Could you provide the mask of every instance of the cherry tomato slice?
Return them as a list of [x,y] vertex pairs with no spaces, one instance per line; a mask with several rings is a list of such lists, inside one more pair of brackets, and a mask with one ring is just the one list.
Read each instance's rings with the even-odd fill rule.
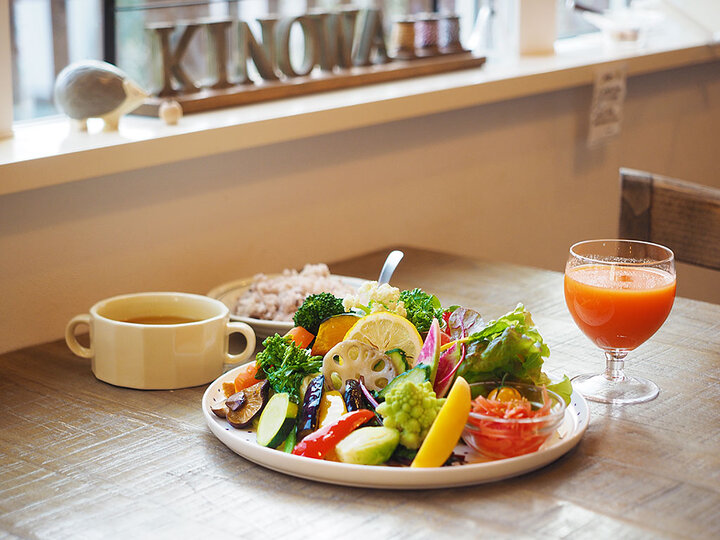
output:
[[509,402],[523,399],[520,392],[514,388],[507,386],[501,386],[492,390],[488,395],[487,399],[496,401],[505,402]]

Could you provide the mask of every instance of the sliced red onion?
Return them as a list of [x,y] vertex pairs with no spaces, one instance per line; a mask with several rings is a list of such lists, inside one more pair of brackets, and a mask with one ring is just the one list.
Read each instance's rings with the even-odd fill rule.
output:
[[379,404],[378,402],[364,384],[364,380],[361,375],[358,380],[359,386],[369,404],[375,409]]

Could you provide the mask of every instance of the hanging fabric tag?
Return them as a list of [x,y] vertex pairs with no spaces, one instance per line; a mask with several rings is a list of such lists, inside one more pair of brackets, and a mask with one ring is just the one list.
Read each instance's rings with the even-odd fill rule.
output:
[[589,122],[587,146],[595,146],[619,134],[621,130],[624,102],[626,94],[626,70],[624,65],[615,65],[602,68],[596,73]]

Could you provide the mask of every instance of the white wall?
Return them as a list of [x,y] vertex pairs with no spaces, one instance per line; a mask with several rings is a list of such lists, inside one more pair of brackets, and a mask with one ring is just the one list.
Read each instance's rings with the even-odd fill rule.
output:
[[[101,298],[120,293],[153,289],[204,292],[221,283],[263,271],[276,271],[308,262],[331,261],[393,244],[409,244],[562,270],[569,244],[583,238],[616,236],[619,204],[618,168],[623,165],[720,186],[720,64],[716,63],[630,79],[623,134],[600,149],[587,149],[584,142],[591,88],[581,88],[256,149],[0,197],[0,352],[62,337],[66,321]],[[720,302],[720,274],[680,267],[679,294]]]

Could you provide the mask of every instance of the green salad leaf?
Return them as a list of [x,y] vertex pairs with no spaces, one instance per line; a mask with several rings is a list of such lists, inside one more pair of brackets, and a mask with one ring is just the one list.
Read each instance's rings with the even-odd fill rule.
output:
[[507,377],[512,380],[539,385],[546,385],[550,383],[550,379],[542,370],[544,359],[549,356],[549,349],[534,324],[530,314],[520,303],[515,310],[486,325],[483,329],[457,341],[457,343],[465,343],[467,347],[466,357],[457,374],[463,377],[470,383]]
[[571,400],[571,396],[573,391],[572,385],[570,379],[565,375],[562,380],[556,383],[548,384],[547,389],[552,391],[556,393],[564,400],[567,405],[570,405]]

